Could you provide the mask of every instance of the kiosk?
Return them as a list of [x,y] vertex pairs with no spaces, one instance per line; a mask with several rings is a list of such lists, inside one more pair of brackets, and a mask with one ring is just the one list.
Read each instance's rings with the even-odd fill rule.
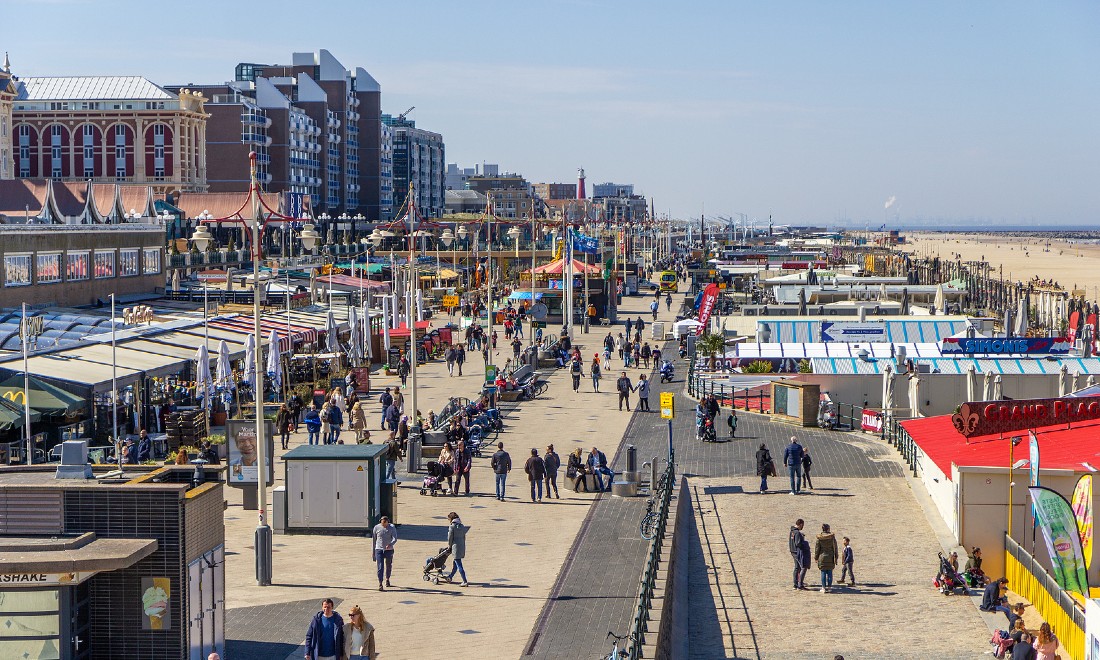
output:
[[396,482],[384,480],[384,457],[387,450],[385,445],[306,445],[297,447],[284,455],[285,470],[286,532],[357,532],[371,529],[383,514],[395,522],[395,502]]

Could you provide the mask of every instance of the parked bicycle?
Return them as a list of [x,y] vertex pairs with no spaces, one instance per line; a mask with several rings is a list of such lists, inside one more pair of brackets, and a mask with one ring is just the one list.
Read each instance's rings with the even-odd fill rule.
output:
[[618,636],[609,630],[607,637],[614,638],[612,651],[607,656],[601,656],[601,660],[621,660],[628,657],[629,653],[627,648],[628,644],[624,643],[621,650],[618,643],[625,640],[634,641],[633,635]]

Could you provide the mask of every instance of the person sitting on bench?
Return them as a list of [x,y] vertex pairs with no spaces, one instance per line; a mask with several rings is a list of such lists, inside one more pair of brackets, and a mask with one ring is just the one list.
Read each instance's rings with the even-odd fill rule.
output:
[[[602,491],[609,490],[613,480],[614,472],[608,468],[606,457],[604,453],[593,447],[587,461],[587,464],[591,472],[596,478],[598,490]],[[602,475],[606,475],[609,477],[606,488],[605,488]]]

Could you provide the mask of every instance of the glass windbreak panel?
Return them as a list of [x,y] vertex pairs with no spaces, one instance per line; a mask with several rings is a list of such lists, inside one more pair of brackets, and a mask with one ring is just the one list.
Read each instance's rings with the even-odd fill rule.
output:
[[[58,614],[8,614],[0,615],[0,628],[3,632],[0,639],[19,637],[36,637],[55,636],[59,635],[60,618]],[[0,657],[12,657],[1,654]]]
[[[38,613],[55,612],[59,611],[59,590],[14,590],[0,591],[0,614],[6,614],[32,612]],[[0,635],[6,634],[0,628]]]
[[61,660],[57,640],[16,640],[0,639],[0,658],[15,658],[31,660]]

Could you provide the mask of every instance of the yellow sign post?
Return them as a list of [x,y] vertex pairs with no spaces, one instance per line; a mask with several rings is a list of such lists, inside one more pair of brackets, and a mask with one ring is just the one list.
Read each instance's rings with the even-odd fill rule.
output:
[[445,295],[442,299],[442,306],[447,308],[451,308],[459,306],[459,295]]
[[662,392],[660,395],[660,401],[661,417],[669,420],[674,419],[675,414],[674,409],[674,392]]

